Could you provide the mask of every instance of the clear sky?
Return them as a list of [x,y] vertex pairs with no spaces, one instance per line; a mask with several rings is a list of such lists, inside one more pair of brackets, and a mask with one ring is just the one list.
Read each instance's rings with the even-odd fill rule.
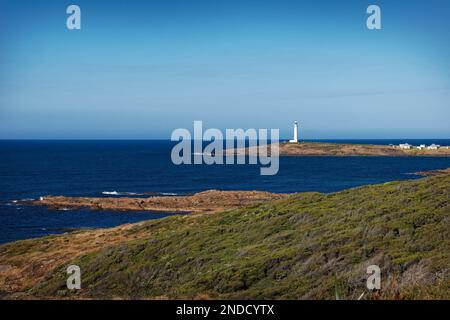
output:
[[[0,138],[115,138],[168,139],[175,128],[192,128],[193,120],[203,120],[206,127],[224,128],[281,128],[281,137],[290,138],[293,120],[301,121],[301,138],[450,138],[450,0],[424,0],[392,1],[365,0],[346,1],[220,0],[98,1],[91,0],[45,1],[0,0]],[[66,7],[74,3],[81,7],[82,30],[66,29]],[[382,11],[382,30],[367,30],[366,25],[368,4],[378,4]]]

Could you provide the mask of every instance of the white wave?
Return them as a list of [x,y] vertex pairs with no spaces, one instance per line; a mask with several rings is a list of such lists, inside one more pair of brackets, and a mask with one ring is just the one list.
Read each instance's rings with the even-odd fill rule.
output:
[[145,195],[144,193],[130,192],[125,192],[109,191],[105,191],[101,193],[105,195],[127,196],[144,195]]
[[107,195],[120,195],[119,192],[115,191],[103,191],[102,194]]
[[156,196],[160,195],[167,196],[173,196],[177,195],[177,193],[167,192],[160,192],[162,193],[156,192],[146,192],[142,193],[134,192],[126,192],[108,191],[104,191],[101,193],[105,195],[124,196]]
[[22,202],[27,202],[36,200],[33,198],[27,198],[19,200]]

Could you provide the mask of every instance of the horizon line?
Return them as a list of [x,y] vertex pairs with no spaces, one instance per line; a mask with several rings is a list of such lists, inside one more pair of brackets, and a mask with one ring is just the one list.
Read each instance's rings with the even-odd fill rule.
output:
[[[178,142],[182,140],[173,140],[166,138],[0,138],[0,141],[169,141]],[[304,141],[338,140],[450,140],[450,138],[441,138],[437,137],[431,138],[373,138],[350,138],[311,138],[299,139],[299,142]],[[289,141],[291,138],[282,138],[278,140],[281,142]],[[184,139],[187,140],[194,141],[198,140],[207,142],[211,141],[196,139]],[[226,141],[226,139],[221,139],[218,141]],[[237,140],[243,140],[241,139],[234,139]]]

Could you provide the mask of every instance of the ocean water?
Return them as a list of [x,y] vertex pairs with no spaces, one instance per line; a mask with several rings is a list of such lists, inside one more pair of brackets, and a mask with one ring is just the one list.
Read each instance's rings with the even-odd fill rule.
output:
[[[231,190],[259,190],[286,193],[308,191],[333,192],[360,185],[380,183],[392,180],[413,179],[418,178],[413,172],[450,167],[450,157],[280,157],[280,172],[274,176],[260,176],[259,166],[251,165],[172,165],[170,154],[173,142],[160,140],[116,141],[107,140],[101,141],[6,141],[0,141],[0,243],[42,236],[80,228],[110,227],[126,223],[164,217],[171,213],[92,211],[88,209],[72,210],[50,210],[46,208],[19,204],[16,200],[35,199],[47,195],[113,197],[134,195],[142,197],[144,193],[163,194],[184,194],[212,189]],[[389,144],[397,144],[402,142],[450,145],[450,139],[440,140],[341,140],[337,142]]]

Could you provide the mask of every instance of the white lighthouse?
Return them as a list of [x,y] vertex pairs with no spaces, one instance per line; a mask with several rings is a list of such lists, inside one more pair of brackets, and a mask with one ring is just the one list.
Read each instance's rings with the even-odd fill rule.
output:
[[298,123],[296,120],[294,123],[294,135],[293,139],[288,142],[292,143],[298,143]]

